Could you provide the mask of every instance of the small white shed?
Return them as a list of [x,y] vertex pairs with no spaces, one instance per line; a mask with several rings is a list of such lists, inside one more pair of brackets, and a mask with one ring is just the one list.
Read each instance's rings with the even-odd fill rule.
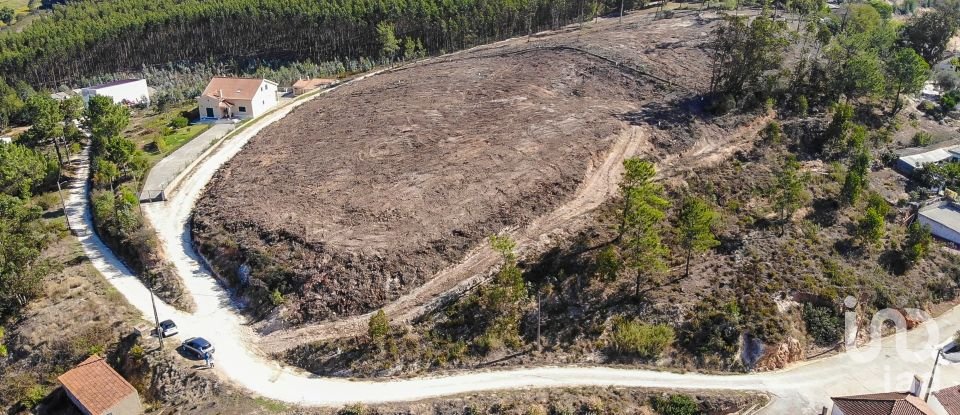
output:
[[90,98],[94,96],[106,96],[112,98],[114,103],[132,105],[142,104],[149,105],[150,101],[150,92],[145,79],[124,79],[88,87],[81,90],[81,95],[85,104],[88,103]]

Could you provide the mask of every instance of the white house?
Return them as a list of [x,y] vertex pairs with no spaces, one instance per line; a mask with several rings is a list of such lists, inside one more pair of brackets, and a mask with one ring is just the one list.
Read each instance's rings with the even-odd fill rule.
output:
[[960,144],[946,147],[929,150],[911,149],[905,150],[897,162],[897,169],[906,174],[910,174],[918,168],[931,163],[935,164],[947,161],[950,162],[960,161]]
[[918,213],[917,221],[923,225],[929,226],[932,234],[938,237],[952,242],[956,244],[960,244],[960,206],[950,201],[943,201],[921,208]]
[[143,104],[150,105],[150,92],[145,79],[124,79],[85,88],[82,88],[81,95],[85,104],[88,103],[90,98],[94,96],[106,96],[112,98],[115,104],[123,103],[128,105]]
[[259,116],[276,106],[278,101],[278,93],[277,83],[265,79],[253,78],[213,77],[198,99],[199,114],[202,119],[238,118],[244,119]]

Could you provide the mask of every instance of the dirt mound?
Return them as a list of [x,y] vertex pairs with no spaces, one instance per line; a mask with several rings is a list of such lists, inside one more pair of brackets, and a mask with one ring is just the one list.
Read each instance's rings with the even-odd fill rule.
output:
[[[573,50],[529,50],[504,55],[468,57],[471,64],[455,61],[426,64],[382,75],[334,92],[302,106],[281,121],[266,129],[218,173],[197,205],[193,231],[201,249],[233,283],[249,283],[254,300],[274,291],[282,293],[290,321],[315,320],[372,310],[417,286],[445,267],[459,261],[467,251],[488,236],[509,227],[520,226],[553,209],[576,190],[590,164],[602,156],[625,125],[618,117],[637,109],[641,98],[654,96],[652,83],[629,75],[606,62]],[[250,279],[238,268],[248,266]]]

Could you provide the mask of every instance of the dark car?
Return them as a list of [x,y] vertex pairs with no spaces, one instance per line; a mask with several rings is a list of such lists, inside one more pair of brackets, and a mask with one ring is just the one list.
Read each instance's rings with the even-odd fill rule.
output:
[[178,329],[176,325],[173,321],[168,319],[163,321],[159,323],[159,331],[162,337],[166,338],[178,334]]
[[194,337],[188,339],[182,343],[183,349],[199,358],[203,358],[208,353],[214,353],[215,350],[212,344],[208,341],[200,337]]

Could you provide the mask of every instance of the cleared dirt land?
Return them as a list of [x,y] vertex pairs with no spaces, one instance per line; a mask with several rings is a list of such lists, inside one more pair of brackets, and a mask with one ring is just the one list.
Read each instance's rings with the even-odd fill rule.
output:
[[[679,88],[629,68],[637,68],[676,83],[699,78],[693,73],[707,58],[697,39],[710,29],[689,19],[652,22],[647,20],[604,30],[564,33],[531,44],[515,41],[397,70],[339,89],[304,105],[265,130],[217,174],[198,204],[193,223],[194,239],[222,276],[233,283],[246,282],[245,295],[256,302],[267,304],[274,290],[283,295],[283,320],[292,323],[323,320],[373,310],[423,284],[440,271],[455,264],[491,234],[524,226],[570,199],[589,171],[600,163],[631,122],[645,125],[653,115],[667,122],[678,115],[644,112],[667,107],[688,87],[700,87],[690,82]],[[677,144],[673,133],[657,131],[653,138],[663,150]],[[641,27],[650,34],[668,30],[672,35],[659,41],[636,32]],[[684,62],[683,67],[664,67],[659,60],[672,57]],[[627,62],[628,69],[604,58]]]

